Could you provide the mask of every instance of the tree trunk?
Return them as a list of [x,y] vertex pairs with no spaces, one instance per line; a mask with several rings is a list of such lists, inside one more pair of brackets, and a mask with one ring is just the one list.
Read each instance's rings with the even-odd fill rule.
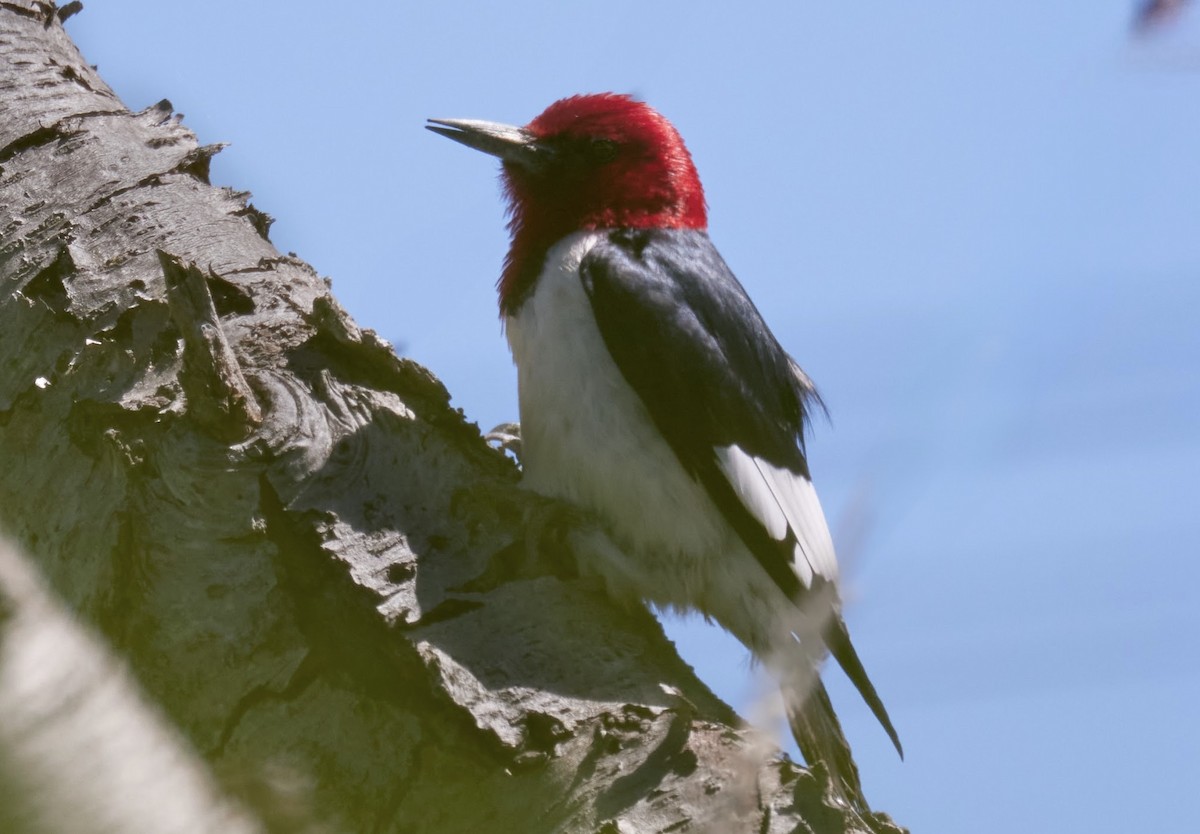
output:
[[[347,316],[309,265],[271,246],[269,220],[240,193],[208,185],[208,162],[221,146],[200,147],[166,102],[130,113],[75,49],[58,19],[78,7],[10,0],[0,7],[0,528],[25,550],[59,597],[114,650],[224,786],[270,826],[281,830],[594,832],[855,830],[862,825],[829,800],[822,778],[769,753],[690,672],[647,612],[623,610],[570,570],[570,547],[527,535],[525,519],[554,511],[517,489],[517,469],[453,409],[440,382]],[[83,745],[61,703],[36,730],[50,745]],[[228,830],[223,823],[195,821],[194,830]],[[130,769],[117,753],[108,766]]]

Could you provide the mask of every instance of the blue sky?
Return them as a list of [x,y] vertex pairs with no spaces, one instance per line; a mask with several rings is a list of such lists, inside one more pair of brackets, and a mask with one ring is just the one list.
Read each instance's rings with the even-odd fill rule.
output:
[[[827,675],[875,804],[918,832],[1145,831],[1186,828],[1200,771],[1200,551],[1200,234],[1200,16],[1194,10],[1169,31],[1131,40],[1128,0],[880,3],[773,3],[741,8],[680,2],[378,4],[335,14],[329,4],[213,0],[203,5],[125,0],[91,5],[67,25],[88,58],[132,109],[169,97],[203,142],[233,143],[214,163],[214,181],[254,192],[254,203],[277,218],[271,238],[315,265],[351,312],[440,376],[469,416],[486,428],[516,416],[515,378],[498,323],[492,286],[506,245],[494,162],[422,130],[425,117],[473,117],[524,123],[559,96],[603,89],[638,93],[673,120],[688,141],[708,192],[712,236],[785,345],[816,380],[833,414],[809,440],[814,472],[846,565],[850,629],[906,743],[904,764],[836,671]],[[758,686],[737,643],[693,622],[671,626],[683,652],[718,693],[744,706]]]

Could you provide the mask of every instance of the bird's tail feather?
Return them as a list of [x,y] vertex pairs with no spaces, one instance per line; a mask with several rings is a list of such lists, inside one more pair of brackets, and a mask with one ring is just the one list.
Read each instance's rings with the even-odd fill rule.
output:
[[888,735],[901,759],[904,758],[903,746],[882,701],[869,678],[851,641],[844,621],[839,616],[833,616],[825,633],[825,641],[831,653],[858,691]]
[[851,807],[866,811],[869,807],[864,796],[857,767],[824,685],[818,678],[814,678],[805,688],[807,692],[785,685],[782,690],[789,725],[801,752],[809,766],[821,762],[828,771],[833,788]]

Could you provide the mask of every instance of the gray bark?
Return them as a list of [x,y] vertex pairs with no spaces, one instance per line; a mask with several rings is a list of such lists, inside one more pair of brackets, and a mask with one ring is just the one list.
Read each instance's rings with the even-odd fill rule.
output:
[[[227,790],[276,830],[385,831],[845,831],[863,826],[834,804],[821,777],[772,754],[693,676],[647,611],[622,609],[571,570],[570,537],[529,536],[526,519],[555,514],[517,489],[517,469],[456,412],[436,378],[351,321],[310,266],[270,245],[267,218],[240,193],[208,184],[207,165],[220,146],[200,146],[166,102],[130,113],[69,41],[50,2],[0,1],[0,527],[20,544],[60,598],[126,662],[142,688]],[[84,745],[68,711],[35,727],[48,746]],[[110,761],[133,774],[142,752]],[[0,638],[17,636],[0,616]],[[233,830],[195,821],[192,830]]]

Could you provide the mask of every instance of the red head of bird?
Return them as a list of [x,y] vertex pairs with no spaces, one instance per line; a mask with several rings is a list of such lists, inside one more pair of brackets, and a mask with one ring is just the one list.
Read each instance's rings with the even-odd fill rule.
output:
[[498,287],[502,312],[508,312],[519,302],[537,274],[548,247],[574,231],[608,228],[706,228],[707,214],[702,187],[690,154],[677,130],[667,119],[643,102],[626,95],[603,93],[567,97],[554,103],[524,127],[469,120],[432,120],[431,130],[503,160],[503,183],[509,206],[512,243]]

